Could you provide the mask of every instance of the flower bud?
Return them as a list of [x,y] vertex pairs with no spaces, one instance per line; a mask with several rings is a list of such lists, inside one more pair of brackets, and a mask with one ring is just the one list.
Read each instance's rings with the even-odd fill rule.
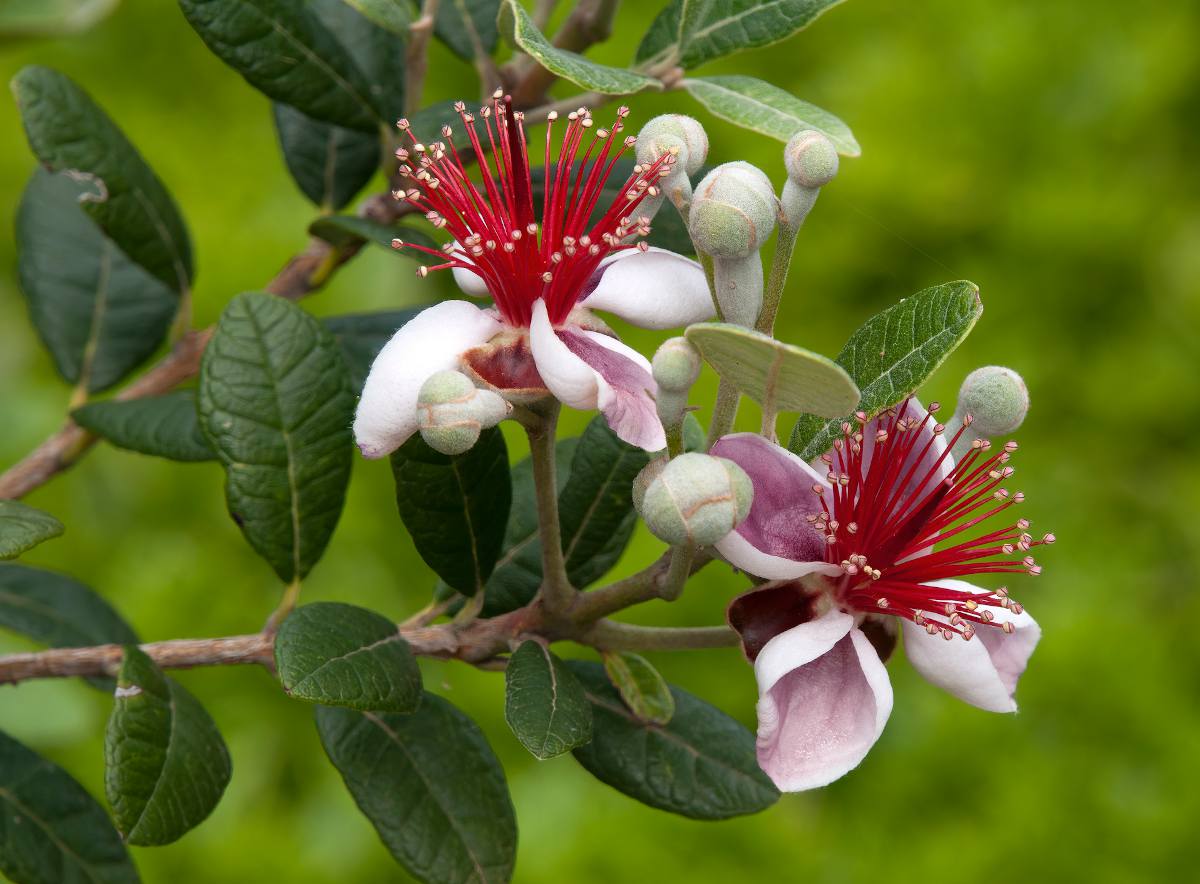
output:
[[992,438],[1013,433],[1020,427],[1028,411],[1029,405],[1028,390],[1021,376],[1011,369],[999,366],[987,366],[975,370],[966,377],[960,389],[955,417],[960,423],[969,415],[972,420],[968,431],[978,438]]
[[652,363],[652,373],[658,389],[655,398],[658,417],[668,432],[681,426],[687,408],[689,391],[697,379],[702,365],[700,354],[685,337],[675,337],[664,342],[655,353]]
[[669,458],[664,455],[648,463],[638,474],[635,478],[632,487],[632,500],[636,511],[641,512],[646,491],[653,481],[659,477],[669,462]]
[[699,171],[706,159],[709,145],[707,135],[701,124],[693,118],[682,114],[667,114],[654,117],[645,124],[637,136],[636,150],[638,162],[644,164],[652,162],[672,147],[678,148],[678,165],[690,176]]
[[837,151],[832,142],[822,133],[812,130],[802,130],[790,139],[784,150],[784,162],[788,177],[781,198],[781,209],[788,228],[794,232],[801,226],[814,205],[821,188],[836,176],[839,162]]
[[750,479],[738,465],[727,459],[699,453],[686,453],[667,462],[658,476],[649,483],[641,500],[640,512],[648,527],[655,536],[669,544],[706,546],[719,542],[749,514],[753,493]]
[[457,455],[466,452],[478,441],[482,429],[495,426],[511,412],[511,405],[494,392],[476,388],[469,378],[458,371],[446,370],[431,375],[422,386],[418,396],[418,425],[422,438],[433,449],[445,455]]

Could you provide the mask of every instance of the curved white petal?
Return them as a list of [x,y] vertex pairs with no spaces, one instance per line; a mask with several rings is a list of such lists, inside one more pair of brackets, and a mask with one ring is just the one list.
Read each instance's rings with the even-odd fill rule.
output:
[[[482,298],[489,298],[491,294],[483,278],[471,270],[460,267],[453,267],[452,272],[455,283],[463,293],[471,297]],[[457,241],[453,241],[454,250],[459,253],[456,257],[468,257]]]
[[735,530],[713,546],[728,563],[747,573],[770,580],[788,580],[815,573],[837,576],[841,573],[840,567],[821,561],[799,561],[769,554],[758,549]]
[[405,442],[417,428],[416,402],[421,386],[428,377],[438,371],[457,367],[459,354],[490,339],[504,326],[491,315],[466,301],[445,301],[423,311],[401,328],[382,349],[372,365],[359,400],[354,423],[355,440],[366,458],[385,457]]
[[881,735],[892,708],[893,694],[886,670],[867,638],[855,626],[851,616],[836,610],[787,630],[766,643],[754,664],[760,696],[757,708],[759,723],[757,746],[759,764],[782,791],[799,791],[829,784],[857,766]]
[[575,408],[584,410],[596,407],[598,396],[597,376],[594,370],[573,353],[559,337],[550,322],[544,301],[540,299],[533,306],[529,336],[530,348],[539,373],[547,389],[560,401]]
[[[1011,635],[993,627],[979,627],[970,641],[955,637],[947,641],[940,633],[931,635],[923,628],[906,620],[902,622],[906,657],[925,679],[971,705],[992,712],[1016,712],[1017,705],[1013,697],[1017,682],[1040,637],[1040,628],[1028,613],[1014,614],[1004,609],[990,609],[998,622],[1012,622],[1015,630]],[[938,580],[930,584],[964,592],[981,593],[986,592],[962,580]]]
[[611,312],[635,325],[650,329],[666,329],[682,327],[711,318],[715,312],[710,292],[701,266],[696,262],[664,249],[651,248],[645,252],[635,249],[621,251],[601,265],[601,276],[595,288],[581,303],[587,308]]

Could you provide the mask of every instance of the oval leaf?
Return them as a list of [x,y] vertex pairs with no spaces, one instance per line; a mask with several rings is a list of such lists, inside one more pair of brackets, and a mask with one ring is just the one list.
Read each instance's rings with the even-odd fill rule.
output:
[[844,369],[828,358],[804,349],[778,341],[760,332],[728,323],[705,323],[689,326],[685,335],[721,377],[731,383],[741,392],[773,411],[792,411],[815,414],[825,417],[839,417],[854,409],[859,400],[859,391]]
[[198,462],[216,459],[215,452],[202,433],[197,412],[195,391],[181,390],[159,396],[91,403],[74,410],[71,416],[79,425],[123,449],[183,462]]
[[[967,281],[957,281],[926,289],[871,318],[852,335],[836,359],[862,391],[859,409],[871,416],[899,402],[919,388],[969,334],[983,310],[978,287]],[[845,416],[826,421],[810,415],[802,416],[795,425],[788,447],[807,461],[830,449],[835,438],[840,438],[842,422],[853,419],[848,412]]]
[[51,354],[62,378],[92,393],[118,383],[157,349],[166,337],[181,301],[171,288],[134,261],[89,218],[82,207],[95,192],[95,183],[39,169],[34,173],[23,194],[16,221],[19,277],[36,331]]
[[771,84],[748,76],[732,75],[688,78],[683,81],[684,88],[712,114],[740,126],[785,142],[801,130],[816,130],[827,136],[840,154],[857,158],[861,153],[861,148],[847,125],[834,115]]
[[140,879],[120,837],[101,806],[68,774],[0,731],[0,871],[16,884],[65,884],[72,881],[93,884],[136,884]]
[[81,88],[64,75],[42,66],[23,67],[11,83],[31,147],[42,164],[51,170],[67,172],[90,186],[90,195],[81,202],[84,210],[127,256],[178,293],[188,290],[193,274],[191,246],[182,217],[165,187],[116,125]]
[[312,118],[371,133],[388,123],[388,116],[376,104],[369,82],[351,55],[309,5],[301,0],[178,0],[185,17],[209,47],[222,60],[268,97],[296,108]]
[[449,586],[464,595],[473,595],[485,586],[499,557],[511,504],[511,490],[507,450],[499,428],[485,429],[474,447],[460,456],[447,456],[432,450],[417,433],[391,456],[399,513],[421,557]]
[[274,102],[272,108],[276,131],[287,168],[301,191],[311,202],[327,211],[335,211],[346,206],[373,176],[381,161],[381,145],[378,133],[367,133],[316,120],[285,104]]
[[668,726],[646,724],[626,708],[618,692],[610,684],[602,665],[572,660],[568,664],[580,680],[593,707],[594,725],[592,742],[573,751],[575,756],[592,775],[631,797],[653,807],[697,819],[721,819],[762,811],[778,800],[779,793],[757,764],[754,735],[726,714],[679,688],[671,688],[676,710]]
[[505,719],[518,739],[538,760],[547,760],[589,742],[592,735],[592,711],[581,685],[565,663],[538,641],[526,640],[511,656],[505,673],[506,689]]
[[80,647],[111,643],[122,644],[136,643],[138,639],[132,629],[105,600],[83,584],[67,576],[44,570],[15,564],[0,565],[0,625],[51,647]]
[[164,676],[151,659],[135,645],[126,647],[105,738],[105,789],[118,826],[128,843],[139,845],[163,845],[176,840],[207,818],[219,801],[231,777],[231,763],[226,746],[209,714],[184,687]]
[[374,611],[342,603],[316,603],[300,607],[282,622],[274,644],[276,667],[281,683],[289,695],[304,700],[368,711],[412,712],[420,702],[422,691],[420,670],[396,624]]
[[64,526],[54,517],[44,512],[14,500],[0,500],[0,560],[12,559],[45,541],[61,535],[64,531]]
[[668,61],[690,69],[712,60],[747,49],[768,45],[786,39],[804,28],[822,13],[842,0],[674,0],[654,21],[637,50],[636,59],[645,66]]
[[475,60],[479,55],[488,56],[495,50],[498,39],[497,21],[502,0],[444,0],[438,4],[435,20],[435,35],[456,54],[469,61]]
[[641,721],[650,724],[667,725],[674,715],[675,707],[674,698],[666,681],[644,657],[631,652],[603,651],[602,656],[603,664],[610,681],[617,690],[628,708]]
[[369,818],[387,849],[415,877],[428,884],[502,884],[511,880],[515,860],[517,835],[515,816],[501,767],[479,728],[451,703],[426,692],[417,711],[410,715],[365,713],[329,707],[317,708],[317,725],[324,748],[362,812]]
[[513,46],[523,51],[549,71],[587,89],[605,94],[624,95],[648,89],[662,89],[662,84],[657,79],[633,71],[599,64],[577,53],[555,47],[540,31],[523,7],[515,0],[506,0],[501,8],[502,24],[507,37]]
[[237,296],[225,309],[203,358],[198,399],[202,429],[226,469],[226,494],[229,511],[249,541],[285,582],[304,577],[323,553],[340,516],[351,467],[351,423],[354,401],[348,371],[335,338],[322,324],[296,306],[269,294],[250,293]]

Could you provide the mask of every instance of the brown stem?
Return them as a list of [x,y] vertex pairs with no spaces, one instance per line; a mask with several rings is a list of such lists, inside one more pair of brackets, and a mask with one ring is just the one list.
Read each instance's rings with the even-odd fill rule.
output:
[[420,17],[409,26],[409,40],[406,52],[405,99],[405,114],[412,117],[421,106],[428,61],[428,47],[433,31],[439,0],[423,0]]
[[[577,623],[585,624],[640,603],[657,598],[672,599],[678,596],[679,564],[673,552],[667,551],[653,564],[631,576],[598,589],[579,594],[571,610],[572,619]],[[712,553],[706,549],[699,549],[694,552],[688,565],[687,576],[697,572],[714,559]]]

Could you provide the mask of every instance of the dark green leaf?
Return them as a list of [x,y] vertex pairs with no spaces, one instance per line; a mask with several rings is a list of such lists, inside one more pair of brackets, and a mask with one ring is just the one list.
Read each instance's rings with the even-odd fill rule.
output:
[[177,461],[196,462],[216,459],[216,454],[201,431],[196,406],[195,391],[182,390],[162,395],[128,400],[118,400],[90,403],[72,412],[73,419],[81,426],[124,449]]
[[127,644],[138,642],[136,634],[106,601],[83,584],[67,576],[44,570],[15,564],[2,564],[0,568],[0,625],[51,647],[79,647],[113,643]]
[[[485,587],[485,600],[481,615],[490,617],[522,607],[531,601],[540,586],[542,578],[542,554],[538,531],[537,513],[531,460],[527,456],[511,468],[512,502],[503,544],[503,551]],[[558,440],[556,447],[557,470],[556,479],[559,494],[566,487],[578,438]]]
[[193,274],[191,246],[184,222],[165,187],[116,125],[79,86],[61,73],[39,66],[24,67],[11,83],[33,153],[51,171],[67,172],[90,187],[90,195],[82,203],[84,210],[127,256],[177,292],[188,290]]
[[45,541],[61,535],[64,530],[63,524],[47,513],[14,500],[0,500],[0,559],[12,559]]
[[125,847],[102,807],[67,772],[0,732],[0,871],[15,884],[136,884],[140,879]]
[[333,335],[341,347],[344,359],[350,370],[351,382],[354,389],[361,389],[372,364],[381,349],[400,328],[424,308],[345,315],[329,317],[324,320],[325,326]]
[[[983,308],[977,286],[967,281],[957,281],[926,289],[871,318],[852,335],[836,359],[861,389],[859,409],[871,416],[899,402],[919,388],[965,338],[981,315]],[[796,423],[788,447],[807,461],[830,449],[835,438],[841,437],[841,424],[852,419],[850,414],[830,421],[804,414]]]
[[351,466],[351,424],[354,400],[349,373],[335,338],[321,323],[291,303],[261,292],[238,295],[226,308],[203,358],[198,402],[202,429],[226,469],[226,495],[230,513],[250,542],[285,582],[304,577],[320,557],[340,517]]
[[650,459],[647,452],[623,442],[610,430],[602,416],[591,421],[581,437],[571,465],[570,477],[559,498],[560,520],[568,575],[573,585],[582,588],[599,579],[616,563],[629,541],[637,520],[632,501],[632,481]]
[[120,0],[5,0],[0,5],[0,44],[11,38],[59,36],[79,33],[86,30],[112,12]]
[[581,685],[569,668],[544,645],[534,640],[527,640],[511,655],[506,671],[506,720],[520,742],[538,759],[545,760],[587,743],[592,735],[592,711]]
[[679,688],[671,688],[676,710],[668,726],[645,724],[628,710],[600,664],[572,660],[568,664],[581,681],[594,710],[593,742],[574,750],[575,756],[592,775],[631,797],[653,807],[697,819],[721,819],[764,810],[778,800],[779,793],[757,764],[754,735],[726,714]]
[[63,378],[91,392],[105,389],[117,383],[155,351],[165,338],[180,304],[176,292],[131,259],[88,217],[80,201],[93,196],[95,183],[37,169],[27,185],[16,218],[19,276],[35,329],[52,356]]
[[105,781],[107,798],[127,843],[138,845],[160,845],[172,843],[207,818],[219,801],[231,777],[231,762],[226,746],[214,722],[202,705],[178,683],[164,676],[152,660],[134,644],[126,647],[105,738]]
[[289,695],[304,700],[368,711],[412,712],[421,700],[421,676],[418,666],[396,624],[373,611],[342,603],[315,603],[300,607],[283,622],[274,642],[276,667],[281,683]]
[[326,29],[342,46],[364,76],[370,100],[389,129],[404,112],[404,91],[406,71],[406,41],[364,14],[361,2],[358,7],[343,0],[307,0],[308,7]]
[[516,0],[505,0],[501,5],[500,26],[510,43],[527,54],[543,67],[556,75],[588,89],[605,94],[622,95],[634,93],[646,89],[661,89],[662,85],[659,80],[634,71],[600,64],[579,54],[556,47],[540,32],[530,16]]
[[382,148],[379,133],[367,133],[316,120],[285,104],[275,102],[272,107],[276,130],[287,167],[300,190],[316,205],[328,211],[339,210],[349,203],[373,176],[380,165]]
[[316,11],[302,0],[178,0],[185,16],[211,50],[252,85],[270,98],[289,105],[315,119],[371,133],[389,123],[389,116],[378,104],[366,75]]
[[463,455],[449,456],[434,451],[416,434],[391,456],[400,514],[422,559],[451,587],[464,595],[473,595],[485,585],[499,557],[509,514],[512,494],[506,445],[498,427],[484,430],[475,446]]
[[417,711],[411,715],[362,713],[345,709],[318,707],[317,724],[323,745],[361,811],[367,816],[393,857],[415,877],[427,884],[503,884],[511,879],[515,861],[517,836],[515,816],[501,766],[478,727],[445,699],[426,692]]
[[643,656],[630,652],[604,651],[602,655],[604,668],[610,680],[627,706],[638,719],[648,724],[667,725],[674,715],[675,703],[669,686],[663,677]]
[[414,10],[412,0],[344,0],[348,4],[377,25],[397,35],[406,37],[414,18]]
[[848,126],[836,116],[816,106],[801,100],[784,90],[756,78],[744,76],[691,77],[683,81],[684,88],[714,115],[740,126],[785,142],[801,130],[816,130],[826,135],[841,154],[853,157],[861,155],[861,149]]
[[637,49],[636,60],[644,66],[667,62],[677,64],[689,70],[709,61],[747,49],[782,41],[804,28],[822,13],[842,0],[674,0],[654,21]]
[[408,243],[413,243],[434,249],[438,245],[425,232],[406,225],[388,225],[355,215],[327,215],[317,219],[310,224],[308,232],[340,248],[355,246],[368,242],[384,247],[394,254],[406,256],[427,264],[432,256],[415,249],[395,248],[392,244],[394,239],[399,238]]
[[488,57],[494,50],[498,40],[497,20],[501,4],[500,0],[442,0],[438,7],[435,22],[435,35],[455,53],[468,61],[475,60],[477,53]]

